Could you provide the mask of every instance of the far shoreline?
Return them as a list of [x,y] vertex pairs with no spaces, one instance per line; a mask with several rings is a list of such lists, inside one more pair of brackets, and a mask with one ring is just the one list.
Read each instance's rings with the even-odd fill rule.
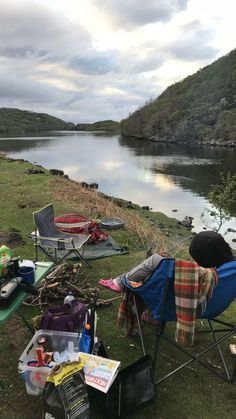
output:
[[[203,227],[202,230],[194,226],[194,218],[191,217],[191,214],[187,215],[181,220],[180,218],[172,217],[163,212],[157,211],[154,210],[147,205],[142,206],[131,201],[129,201],[123,198],[117,197],[112,195],[108,195],[101,191],[96,191],[102,196],[108,200],[111,200],[115,202],[118,202],[118,206],[125,208],[132,206],[136,209],[142,210],[148,213],[152,214],[159,214],[165,217],[170,220],[174,220],[177,225],[180,225],[189,232],[190,235],[193,235],[203,230],[212,229],[212,228]],[[49,172],[53,171],[58,172],[59,177],[64,178],[63,177],[67,178],[71,181],[79,185],[85,184],[88,185],[87,182],[75,180],[71,178],[67,175],[62,170],[58,169],[48,169],[40,165],[24,159],[17,159],[9,157],[7,153],[0,153],[0,158],[5,156],[8,161],[24,162],[30,164],[33,168],[38,169],[36,168],[42,169]],[[225,237],[228,242],[233,249],[236,249],[236,242],[232,242],[236,238],[232,237],[233,238]],[[188,225],[183,223],[188,218],[193,219],[193,225]],[[171,212],[176,212],[179,210],[172,209]],[[55,175],[57,173],[51,173]]]

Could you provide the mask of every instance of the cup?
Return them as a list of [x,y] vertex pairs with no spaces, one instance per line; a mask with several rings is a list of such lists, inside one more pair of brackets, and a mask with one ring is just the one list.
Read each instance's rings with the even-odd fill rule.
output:
[[20,277],[22,277],[24,283],[32,285],[35,283],[35,275],[34,268],[29,266],[21,266],[19,269],[19,273]]

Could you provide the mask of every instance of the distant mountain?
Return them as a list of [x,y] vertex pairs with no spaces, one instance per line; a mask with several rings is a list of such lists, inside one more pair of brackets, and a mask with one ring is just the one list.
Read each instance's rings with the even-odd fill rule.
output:
[[205,143],[215,145],[219,145],[236,146],[236,49],[228,54],[183,80],[170,86],[156,99],[150,101],[121,122],[121,134],[129,136],[156,141],[176,143]]
[[43,131],[56,130],[67,130],[72,129],[75,127],[73,123],[68,123],[58,118],[52,116],[45,113],[39,113],[23,110],[12,108],[0,108],[0,134],[6,134],[11,132],[22,133]]
[[114,121],[110,120],[103,120],[105,121],[100,121],[93,123],[80,123],[76,125],[76,130],[83,131],[96,131],[115,132],[120,132],[120,126],[119,122]]

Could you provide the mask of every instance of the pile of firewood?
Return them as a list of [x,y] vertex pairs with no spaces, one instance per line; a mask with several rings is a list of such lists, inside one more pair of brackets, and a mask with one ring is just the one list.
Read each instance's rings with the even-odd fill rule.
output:
[[80,263],[76,263],[72,264],[68,263],[63,263],[54,269],[41,283],[40,287],[38,288],[39,294],[36,296],[28,296],[25,304],[33,306],[54,305],[58,305],[62,303],[69,290],[73,292],[74,297],[85,304],[95,303],[97,307],[109,305],[114,301],[120,298],[120,297],[111,298],[106,300],[99,298],[100,294],[100,289],[91,285],[86,277],[82,282],[81,279],[82,274],[81,270],[82,268]]

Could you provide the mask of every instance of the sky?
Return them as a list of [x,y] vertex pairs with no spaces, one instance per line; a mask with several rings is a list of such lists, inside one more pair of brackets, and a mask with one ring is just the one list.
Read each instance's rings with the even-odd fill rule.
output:
[[235,18],[236,14],[236,0],[58,0],[0,0],[0,107],[18,108],[36,112],[44,112],[74,123],[91,122],[110,119],[118,121],[126,117],[151,99],[156,98],[165,88],[204,67],[235,48],[236,34]]

